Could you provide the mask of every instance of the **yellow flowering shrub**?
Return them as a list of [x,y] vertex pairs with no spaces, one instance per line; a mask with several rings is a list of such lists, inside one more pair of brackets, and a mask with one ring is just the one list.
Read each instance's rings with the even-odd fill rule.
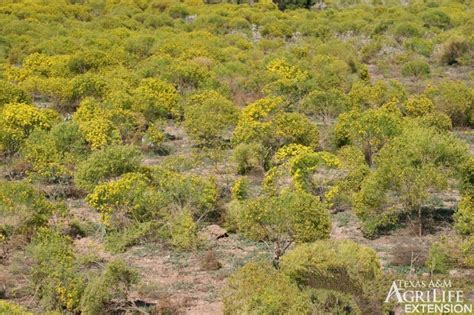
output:
[[169,224],[170,233],[171,237],[170,241],[173,246],[178,249],[182,249],[187,250],[196,248],[198,239],[197,236],[197,226],[193,218],[192,212],[188,209],[185,209],[172,218]]
[[275,112],[282,103],[282,98],[264,98],[246,106],[241,112],[236,128],[235,128],[232,140],[236,144],[241,143],[260,142],[264,141],[270,136],[271,126],[270,115]]
[[75,174],[75,183],[80,188],[90,191],[98,184],[117,177],[123,174],[131,172],[135,172],[140,169],[141,155],[139,150],[131,146],[109,146],[102,150],[95,151],[85,160],[78,165]]
[[269,97],[257,101],[249,105],[243,109],[233,135],[232,141],[234,144],[245,143],[260,143],[271,155],[280,147],[288,144],[295,143],[309,146],[314,148],[318,146],[319,138],[319,133],[316,125],[311,122],[304,115],[297,113],[291,113],[283,112],[281,107],[282,103],[282,98]]
[[400,102],[406,100],[406,92],[403,86],[396,81],[391,81],[385,82],[381,80],[372,85],[368,85],[367,83],[360,81],[354,83],[351,90],[348,95],[355,109],[377,108],[390,101]]
[[121,117],[128,115],[127,111],[119,109],[109,110],[102,108],[98,102],[90,98],[87,98],[81,102],[73,117],[74,121],[78,124],[80,131],[83,133],[86,140],[94,150],[102,149],[108,145],[121,143],[122,139],[120,131],[116,126],[123,126],[126,124],[120,124],[114,123],[113,119],[119,122]]
[[418,95],[420,96],[411,97],[406,101],[404,103],[402,107],[402,111],[405,115],[414,117],[423,116],[433,111],[434,107],[434,105],[432,101],[427,97],[422,95]]
[[142,112],[147,120],[152,121],[158,118],[175,117],[180,116],[181,110],[178,105],[179,97],[175,87],[169,83],[153,78],[149,78],[141,81],[139,85],[132,93],[134,100],[133,106],[134,110]]
[[377,109],[370,109],[363,112],[356,110],[344,113],[339,116],[334,128],[336,144],[340,146],[348,144],[352,144],[357,146],[363,151],[366,158],[366,162],[371,166],[373,155],[380,150],[387,141],[400,133],[402,128],[402,122],[400,114],[397,110],[392,110],[391,106],[385,106]]
[[327,152],[314,152],[311,148],[299,145],[291,144],[280,148],[272,159],[275,164],[265,175],[263,186],[268,193],[275,194],[288,187],[294,189],[308,192],[312,192],[316,186],[320,187],[328,185],[322,182],[314,183],[313,174],[322,169],[336,169],[341,167],[341,162],[334,154]]
[[13,103],[4,106],[0,111],[0,152],[4,152],[10,154],[16,152],[26,137],[36,128],[47,130],[51,128],[55,120],[57,120],[58,114],[48,109],[40,109],[32,105],[21,103]]
[[287,190],[276,196],[262,196],[255,198],[242,201],[231,213],[231,221],[235,223],[239,232],[252,239],[269,241],[275,243],[275,254],[277,259],[283,254],[289,243],[295,242],[299,243],[310,242],[320,239],[328,238],[331,226],[330,218],[328,210],[325,204],[317,197],[302,191],[295,191]]
[[47,308],[55,310],[65,309],[71,312],[78,311],[81,296],[85,286],[85,280],[79,270],[75,255],[73,248],[72,239],[57,232],[51,229],[42,228],[27,249],[29,255],[32,259],[34,266],[32,272],[31,279],[39,299]]
[[149,220],[155,220],[159,217],[161,208],[164,204],[163,197],[150,185],[150,181],[145,175],[138,173],[128,173],[113,181],[97,185],[91,193],[85,198],[89,205],[95,209],[101,214],[103,222],[111,229],[123,229],[127,223],[121,221],[124,217],[137,222],[143,222]]
[[6,104],[13,103],[31,103],[31,97],[23,90],[13,84],[9,82],[4,80],[0,80],[0,107]]

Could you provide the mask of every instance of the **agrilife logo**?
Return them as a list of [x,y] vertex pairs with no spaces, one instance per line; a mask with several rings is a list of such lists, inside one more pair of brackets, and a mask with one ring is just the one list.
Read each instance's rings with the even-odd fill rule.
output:
[[408,280],[395,280],[392,284],[385,300],[386,303],[395,301],[402,306],[406,314],[415,314],[419,313],[428,314],[438,314],[442,313],[455,314],[473,314],[473,305],[465,300],[464,292],[461,290],[457,290],[452,287],[451,280],[410,281]]

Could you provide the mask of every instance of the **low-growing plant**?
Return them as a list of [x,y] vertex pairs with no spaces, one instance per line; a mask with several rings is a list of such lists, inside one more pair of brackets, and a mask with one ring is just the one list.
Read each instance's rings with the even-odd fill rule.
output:
[[77,186],[88,191],[90,191],[99,183],[119,176],[126,173],[137,171],[140,166],[141,154],[139,150],[131,146],[111,146],[102,150],[93,152],[87,159],[78,165],[75,177],[75,182]]
[[431,72],[430,67],[428,63],[422,60],[412,60],[414,61],[409,61],[402,66],[402,70],[401,71],[402,75],[406,77],[427,78],[429,77]]

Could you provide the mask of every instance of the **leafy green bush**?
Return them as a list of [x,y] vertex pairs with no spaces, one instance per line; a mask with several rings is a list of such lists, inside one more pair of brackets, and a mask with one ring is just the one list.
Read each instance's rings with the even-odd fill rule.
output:
[[377,282],[381,275],[381,266],[376,252],[371,248],[362,246],[350,240],[345,240],[341,241],[317,241],[313,243],[298,245],[282,257],[281,264],[281,271],[301,287],[309,287],[317,289],[324,289],[344,293],[354,298],[359,305],[359,308],[367,313],[372,313],[367,309],[370,307],[368,302],[369,296],[369,291],[372,285]]
[[316,197],[304,192],[298,192],[285,191],[281,195],[269,197],[265,196],[253,199],[245,200],[231,208],[229,214],[229,220],[235,224],[239,232],[252,239],[269,241],[275,243],[274,258],[274,262],[278,263],[279,258],[292,243],[310,242],[319,239],[329,238],[331,223],[327,207]]
[[216,210],[216,203],[218,199],[218,191],[216,183],[213,177],[208,178],[195,175],[186,175],[158,167],[152,169],[151,174],[152,182],[163,195],[167,203],[171,208],[176,207],[179,209],[187,209],[191,210],[194,218],[204,217],[211,212]]
[[431,56],[433,49],[433,44],[430,40],[422,38],[411,38],[404,41],[403,45],[405,49],[422,55],[428,58]]
[[237,173],[243,175],[247,173],[252,170],[263,169],[264,165],[265,157],[264,150],[260,144],[256,143],[240,143],[234,148],[233,153],[233,159],[237,166]]
[[85,280],[79,271],[73,250],[72,240],[53,230],[43,228],[33,240],[28,249],[28,252],[33,261],[31,280],[37,296],[45,309],[54,310],[65,309],[69,311],[78,311],[81,296],[85,286]]
[[[387,227],[394,227],[400,215],[404,213],[412,216],[416,216],[420,235],[424,232],[423,207],[428,201],[432,194],[445,188],[449,180],[456,178],[458,164],[462,164],[467,158],[467,149],[464,144],[449,134],[440,133],[432,128],[425,128],[418,126],[416,122],[412,125],[406,126],[400,136],[393,138],[391,142],[383,147],[378,154],[375,161],[376,168],[366,177],[362,183],[360,191],[355,194],[353,200],[356,213],[363,221],[363,230],[371,236],[376,232]],[[395,200],[389,196],[398,196]]]
[[423,116],[432,112],[434,108],[434,104],[433,103],[430,99],[425,96],[421,95],[422,96],[415,96],[410,98],[406,101],[404,103],[402,106],[402,111],[405,115],[417,117],[418,116]]
[[310,308],[310,303],[308,297],[298,289],[298,286],[294,283],[285,275],[277,271],[268,264],[263,263],[252,262],[247,264],[231,276],[228,280],[228,284],[224,294],[224,309],[227,314],[261,314],[265,313],[272,314],[305,314],[309,312]]
[[423,28],[418,25],[414,23],[406,22],[401,22],[394,26],[394,28],[393,32],[395,36],[399,38],[420,37],[423,33]]
[[334,128],[335,141],[338,146],[349,144],[353,144],[363,151],[366,161],[370,166],[373,162],[373,156],[392,138],[401,133],[401,117],[398,111],[394,111],[389,107],[383,107],[378,109],[370,109],[363,112],[355,110],[341,114],[338,118]]
[[166,204],[163,196],[157,191],[152,186],[149,179],[145,175],[138,173],[128,173],[121,176],[119,179],[105,183],[98,184],[86,198],[87,202],[95,209],[101,213],[102,219],[108,228],[120,230],[128,226],[130,220],[134,223],[155,220],[163,215],[160,211]]
[[108,263],[100,276],[90,281],[85,289],[80,302],[80,309],[83,314],[101,314],[110,312],[114,310],[114,305],[120,306],[120,304],[128,302],[128,293],[132,284],[138,283],[138,273],[129,267],[124,261],[115,260]]
[[43,195],[38,192],[29,184],[25,182],[12,182],[0,181],[0,216],[1,220],[0,229],[0,235],[7,240],[12,237],[24,235],[28,238],[34,235],[35,231],[39,228],[47,225],[49,220],[54,213],[60,214],[62,209],[62,205],[56,205],[48,201]]
[[230,132],[232,127],[236,124],[238,117],[238,109],[227,99],[216,93],[210,92],[199,95],[196,95],[189,106],[186,107],[184,124],[190,137],[199,143],[210,146],[214,146],[222,143],[227,134],[227,138],[230,138]]
[[428,63],[422,60],[415,60],[405,63],[402,67],[402,68],[401,72],[403,76],[408,77],[412,76],[418,78],[427,78],[429,77],[431,72],[430,67]]
[[422,22],[423,20],[425,26],[432,28],[436,28],[445,29],[451,26],[451,20],[449,16],[445,13],[444,12],[437,9],[430,9],[425,12],[422,16]]
[[462,241],[454,238],[449,239],[445,237],[442,237],[430,247],[428,258],[426,262],[426,265],[429,269],[431,273],[435,273],[446,274],[453,268],[459,267],[463,265],[463,260]]
[[6,301],[0,300],[0,313],[7,315],[32,315],[33,313],[27,311],[22,307],[13,303],[11,303]]
[[133,109],[142,112],[145,117],[148,121],[153,121],[159,118],[165,118],[180,115],[181,110],[178,106],[178,95],[176,89],[172,84],[153,78],[149,78],[141,81],[139,85],[132,93],[134,97]]
[[455,227],[458,232],[463,235],[474,235],[474,200],[473,196],[465,195],[459,203],[457,212],[454,215],[455,223]]
[[319,133],[316,125],[309,121],[304,115],[297,113],[288,113],[281,110],[282,98],[266,98],[257,101],[249,105],[242,111],[232,138],[233,144],[246,143],[258,143],[271,152],[286,144],[295,143],[309,146],[314,148],[318,146],[319,138]]
[[78,165],[75,177],[75,182],[77,186],[90,192],[96,185],[102,182],[119,176],[126,173],[137,171],[140,166],[141,154],[139,150],[131,146],[111,146],[99,151],[95,151],[84,161]]
[[470,59],[469,53],[472,49],[472,45],[466,38],[459,36],[455,36],[444,42],[441,55],[441,63],[447,65],[468,64]]
[[335,118],[340,114],[350,109],[350,103],[349,99],[343,91],[336,89],[332,89],[328,90],[315,90],[310,93],[303,99],[301,103],[301,107],[303,112],[310,115],[314,115],[324,121],[330,121]]
[[430,97],[435,105],[435,109],[448,115],[451,119],[454,126],[459,126],[474,125],[474,90],[462,82],[458,81],[446,81],[438,85],[430,88],[426,92],[427,96]]
[[197,226],[193,219],[193,213],[188,209],[184,209],[181,213],[177,214],[170,222],[169,228],[171,237],[170,241],[173,246],[178,249],[183,249],[187,250],[196,248],[198,244],[197,233]]
[[29,95],[23,90],[12,84],[4,80],[0,80],[0,107],[6,104],[13,103],[30,103],[31,99]]

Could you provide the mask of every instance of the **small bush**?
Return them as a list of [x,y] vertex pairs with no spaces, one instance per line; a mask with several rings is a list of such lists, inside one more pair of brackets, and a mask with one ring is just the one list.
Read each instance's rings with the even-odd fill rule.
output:
[[139,150],[130,146],[111,146],[99,151],[93,152],[88,158],[78,166],[75,176],[75,182],[77,186],[88,191],[90,191],[99,183],[113,178],[129,172],[134,172],[140,168],[141,155]]
[[171,237],[170,241],[173,246],[178,249],[182,249],[187,250],[196,248],[198,244],[197,241],[197,228],[196,224],[193,219],[191,211],[185,209],[180,213],[173,218],[170,223],[170,233]]
[[247,173],[252,170],[263,169],[264,163],[265,158],[264,153],[262,146],[256,143],[241,143],[234,148],[233,153],[233,159],[237,165],[237,174],[243,175]]
[[417,96],[409,98],[403,105],[402,108],[403,113],[408,116],[412,116],[415,117],[419,116],[423,116],[429,113],[434,109],[434,105],[432,101],[428,98],[425,96],[420,95],[422,96]]
[[463,235],[474,235],[474,199],[472,196],[466,195],[461,200],[458,206],[458,210],[454,215],[455,227],[458,232]]
[[46,226],[51,216],[55,213],[59,214],[61,207],[49,202],[43,195],[38,192],[29,184],[25,182],[0,182],[0,235],[7,239],[19,235],[23,235],[30,238],[38,228]]
[[6,81],[2,80],[0,80],[0,107],[6,104],[13,103],[31,103],[31,99],[30,97],[26,92],[12,84]]
[[125,263],[117,260],[111,262],[106,265],[105,269],[100,276],[92,280],[85,289],[80,302],[80,309],[83,314],[106,314],[114,311],[115,306],[119,306],[128,302],[128,293],[132,284],[138,283],[138,274]]
[[399,38],[419,37],[422,35],[423,31],[421,27],[416,24],[408,22],[403,22],[398,24],[397,24],[394,29],[394,35]]
[[449,16],[445,13],[444,12],[437,9],[430,9],[422,15],[422,20],[424,23],[424,25],[431,28],[435,28],[446,29],[451,26],[451,20]]
[[230,138],[231,130],[236,124],[238,117],[238,108],[225,98],[218,94],[208,92],[206,98],[201,101],[196,101],[202,97],[201,95],[196,95],[192,104],[186,107],[184,125],[189,136],[200,144],[211,146],[215,146],[221,144],[225,138]]
[[0,312],[1,314],[10,315],[33,315],[33,313],[27,311],[22,307],[13,303],[8,302],[6,301],[0,300]]
[[310,308],[310,303],[308,297],[298,289],[298,286],[294,283],[285,275],[280,273],[269,264],[254,262],[247,264],[235,273],[228,279],[228,283],[224,296],[224,309],[226,314],[305,314],[309,312]]
[[422,60],[413,60],[415,61],[410,61],[404,64],[401,71],[402,75],[406,77],[413,76],[411,77],[422,78],[428,78],[430,75],[430,71],[431,73],[430,67],[428,63]]
[[468,63],[470,58],[469,54],[471,49],[471,45],[466,38],[459,36],[454,36],[447,41],[443,45],[441,56],[441,63],[446,65],[450,65],[463,64]]
[[58,118],[58,114],[50,109],[40,109],[32,105],[21,103],[12,103],[0,108],[0,153],[12,154],[18,150],[23,142],[35,128],[46,130],[49,130]]
[[83,274],[79,272],[76,262],[71,239],[60,234],[54,230],[42,228],[29,247],[28,252],[33,261],[31,280],[36,291],[37,296],[45,309],[52,309],[56,310],[65,309],[71,311],[75,311],[79,310],[80,298],[84,289],[85,281]]

